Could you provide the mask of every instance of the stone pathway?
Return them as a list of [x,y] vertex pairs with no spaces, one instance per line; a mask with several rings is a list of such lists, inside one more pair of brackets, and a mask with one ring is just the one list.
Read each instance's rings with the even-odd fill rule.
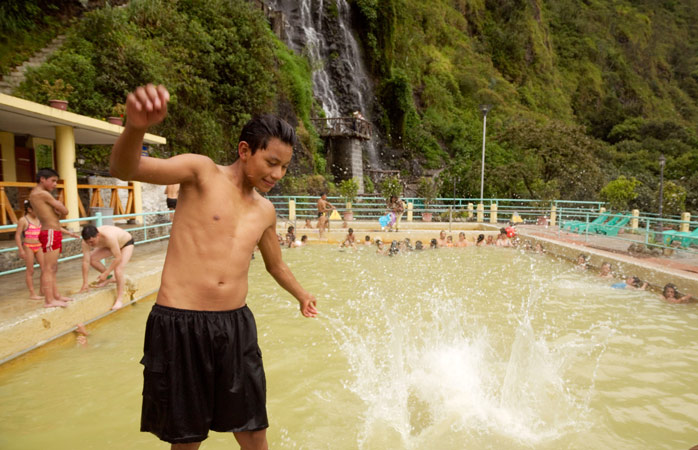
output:
[[22,64],[12,69],[12,71],[7,75],[3,76],[0,82],[0,93],[11,95],[14,90],[25,80],[26,72],[29,67],[37,67],[44,63],[48,58],[48,57],[62,46],[65,40],[65,35],[60,35],[55,38],[44,48],[35,53],[35,54]]

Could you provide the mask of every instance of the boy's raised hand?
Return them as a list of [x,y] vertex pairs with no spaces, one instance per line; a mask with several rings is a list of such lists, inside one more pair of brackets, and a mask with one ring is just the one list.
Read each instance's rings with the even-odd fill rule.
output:
[[139,87],[127,96],[126,105],[127,125],[138,129],[145,130],[151,126],[161,122],[167,116],[167,106],[170,96],[166,88],[162,85],[155,86],[149,83],[148,85]]

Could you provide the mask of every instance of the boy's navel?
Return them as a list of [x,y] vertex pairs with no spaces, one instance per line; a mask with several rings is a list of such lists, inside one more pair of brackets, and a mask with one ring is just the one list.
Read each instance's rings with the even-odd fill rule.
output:
[[221,219],[220,218],[218,215],[214,215],[213,218],[213,220],[217,221]]

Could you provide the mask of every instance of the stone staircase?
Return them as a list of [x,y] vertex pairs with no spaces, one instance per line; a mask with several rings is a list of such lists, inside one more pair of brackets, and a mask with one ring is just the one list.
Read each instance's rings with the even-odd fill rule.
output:
[[0,82],[0,93],[11,94],[25,79],[26,70],[30,67],[37,67],[44,63],[51,54],[61,47],[65,40],[65,35],[60,35],[55,38],[44,48],[37,52],[30,58],[21,65],[16,67],[7,75],[3,76]]

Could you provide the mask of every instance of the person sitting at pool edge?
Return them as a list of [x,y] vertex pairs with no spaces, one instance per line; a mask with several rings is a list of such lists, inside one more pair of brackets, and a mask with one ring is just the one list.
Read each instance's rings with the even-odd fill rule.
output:
[[259,193],[268,193],[285,174],[291,160],[296,139],[294,130],[288,123],[272,115],[253,117],[242,129],[237,147],[237,160],[230,166],[221,166],[200,154],[180,154],[164,160],[140,155],[145,132],[166,118],[169,94],[165,87],[148,85],[129,94],[126,101],[127,123],[113,147],[110,160],[110,174],[121,179],[160,184],[181,183],[176,220],[173,224],[156,302],[147,321],[143,356],[144,380],[141,431],[150,432],[180,449],[197,449],[211,430],[232,433],[243,449],[267,449],[266,383],[254,316],[246,304],[250,255],[258,245],[266,268],[277,283],[297,299],[303,316],[316,317],[316,298],[303,288],[283,261],[276,233],[276,212],[271,202]]
[[[88,278],[90,265],[101,273],[96,281],[96,287],[101,287],[107,284],[109,275],[113,270],[117,285],[116,299],[111,309],[116,310],[123,306],[123,298],[125,282],[124,270],[134,252],[134,240],[130,233],[118,227],[108,225],[97,227],[87,224],[82,231],[82,251],[83,255],[82,270],[83,283],[80,292],[86,292],[89,288]],[[115,258],[107,268],[99,261],[110,256]]]

